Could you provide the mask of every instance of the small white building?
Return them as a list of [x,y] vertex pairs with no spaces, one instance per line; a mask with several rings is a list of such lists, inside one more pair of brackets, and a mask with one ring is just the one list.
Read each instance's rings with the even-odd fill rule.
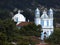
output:
[[[44,39],[44,35],[47,37],[49,37],[53,31],[54,27],[53,29],[53,10],[50,8],[48,12],[48,16],[47,13],[47,12],[48,11],[44,10],[41,16],[40,14],[40,10],[37,8],[35,11],[35,18],[34,18],[36,26],[37,25],[41,25],[42,27],[42,32],[43,30],[41,37],[42,41]],[[47,34],[44,34],[45,33]]]
[[20,12],[22,11],[18,10],[18,13],[13,16],[12,19],[15,20],[13,21],[18,23],[15,25],[17,25],[22,22],[25,22],[26,20],[26,19]]

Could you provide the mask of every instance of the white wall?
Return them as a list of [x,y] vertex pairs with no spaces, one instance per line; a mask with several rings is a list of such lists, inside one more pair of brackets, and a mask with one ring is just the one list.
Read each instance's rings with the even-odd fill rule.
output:
[[36,25],[40,25],[41,23],[40,18],[35,18],[35,23]]

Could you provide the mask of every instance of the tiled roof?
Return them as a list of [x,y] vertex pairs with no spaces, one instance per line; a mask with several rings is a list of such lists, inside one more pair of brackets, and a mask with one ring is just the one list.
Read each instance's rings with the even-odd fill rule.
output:
[[15,26],[27,26],[28,24],[32,24],[32,22],[22,22],[17,25]]

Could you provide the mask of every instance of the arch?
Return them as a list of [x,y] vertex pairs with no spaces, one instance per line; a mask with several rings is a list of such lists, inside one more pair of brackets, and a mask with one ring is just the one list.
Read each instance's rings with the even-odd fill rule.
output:
[[49,20],[47,20],[47,26],[49,26]]
[[41,20],[41,26],[44,26],[44,20]]

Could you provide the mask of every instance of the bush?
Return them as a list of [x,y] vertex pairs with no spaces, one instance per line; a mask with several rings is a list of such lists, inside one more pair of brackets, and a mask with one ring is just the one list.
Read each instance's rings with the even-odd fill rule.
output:
[[60,44],[60,29],[56,28],[53,33],[46,41],[51,43],[54,44]]
[[41,26],[39,26],[41,25],[37,26],[33,23],[31,24],[30,24],[21,28],[20,31],[21,36],[22,35],[33,36],[40,36],[41,30]]

